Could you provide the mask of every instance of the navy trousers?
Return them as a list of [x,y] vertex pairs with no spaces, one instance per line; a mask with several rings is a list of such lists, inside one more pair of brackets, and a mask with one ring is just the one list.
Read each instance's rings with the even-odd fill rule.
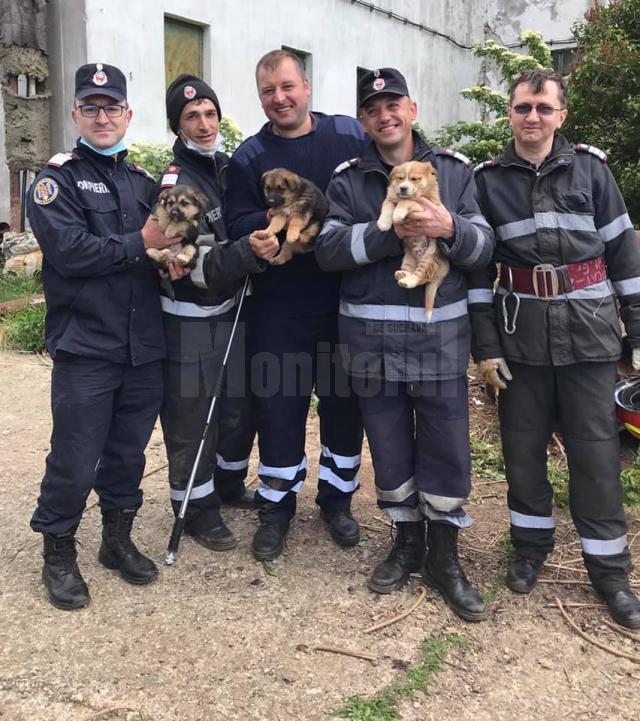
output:
[[359,486],[359,473],[363,435],[362,421],[357,399],[352,391],[337,354],[337,320],[335,316],[300,318],[255,315],[250,318],[248,339],[251,362],[251,382],[260,454],[259,475],[261,481],[255,500],[262,518],[266,514],[287,523],[295,513],[297,495],[303,486],[307,470],[305,447],[306,423],[313,390],[317,396],[321,446],[316,503],[328,513],[349,509],[352,496]]
[[137,366],[114,363],[107,360],[89,358],[58,351],[53,366],[51,389],[53,427],[50,452],[46,460],[46,468],[36,509],[31,520],[33,531],[57,534],[67,532],[79,524],[90,491],[95,488],[101,507],[107,510],[141,507],[143,494],[139,487],[145,465],[144,452],[160,409],[162,394],[162,369],[160,361]]
[[360,403],[374,468],[378,506],[395,522],[410,522],[425,519],[462,527],[470,526],[471,520],[462,508],[470,492],[470,458],[467,377],[452,380],[408,382],[379,381],[376,385],[378,392],[371,394],[371,384],[361,379],[354,379],[353,384],[357,391],[361,386]]

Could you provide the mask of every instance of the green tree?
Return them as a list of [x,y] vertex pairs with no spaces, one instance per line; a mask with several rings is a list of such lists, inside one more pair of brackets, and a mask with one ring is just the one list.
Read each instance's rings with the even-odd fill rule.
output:
[[581,54],[579,63],[569,78],[568,105],[571,112],[562,130],[571,141],[588,143],[597,146],[607,153],[609,165],[621,189],[634,225],[640,225],[640,0],[617,0],[606,6],[597,6],[587,13],[584,20],[573,24],[573,34]]
[[[500,153],[512,137],[507,118],[508,96],[502,92],[495,90],[486,85],[480,85],[461,91],[461,95],[466,99],[479,103],[481,107],[483,120],[477,121],[463,121],[443,126],[429,139],[430,142],[447,147],[454,147],[478,163]],[[552,67],[551,53],[538,32],[526,31],[520,34],[519,39],[527,49],[528,54],[517,54],[491,40],[473,50],[474,54],[493,62],[498,73],[501,86],[508,86],[523,70]]]

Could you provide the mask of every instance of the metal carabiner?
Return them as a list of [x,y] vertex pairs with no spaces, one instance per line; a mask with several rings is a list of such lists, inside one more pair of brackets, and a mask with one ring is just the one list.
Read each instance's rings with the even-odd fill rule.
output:
[[[502,310],[505,334],[512,335],[516,332],[516,323],[520,306],[520,299],[517,294],[513,292],[509,292],[504,294],[502,298]],[[507,305],[507,301],[509,297],[515,298],[515,304],[512,321],[509,324],[509,315]]]
[[[516,332],[516,323],[520,306],[520,298],[513,290],[513,276],[511,267],[507,265],[509,278],[509,290],[502,297],[502,310],[505,334],[512,335]],[[507,305],[507,301],[510,296],[515,297],[515,304],[512,322],[509,324],[509,315]]]

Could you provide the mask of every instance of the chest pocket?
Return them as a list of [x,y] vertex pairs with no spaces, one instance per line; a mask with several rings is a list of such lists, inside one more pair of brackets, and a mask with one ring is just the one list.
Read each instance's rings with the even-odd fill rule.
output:
[[87,192],[80,195],[78,202],[87,220],[88,226],[92,233],[108,235],[109,233],[118,232],[121,227],[121,221],[116,201],[113,195],[109,193],[91,193]]
[[554,194],[555,205],[558,212],[568,213],[593,215],[594,211],[594,206],[591,192],[587,190],[573,189]]

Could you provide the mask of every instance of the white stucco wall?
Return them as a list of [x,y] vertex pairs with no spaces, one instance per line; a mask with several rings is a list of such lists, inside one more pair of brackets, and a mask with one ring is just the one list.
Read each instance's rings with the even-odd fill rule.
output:
[[595,0],[487,0],[487,19],[490,36],[500,42],[506,44],[517,42],[519,33],[525,30],[533,30],[541,32],[546,42],[553,42],[552,48],[559,48],[572,44],[571,26],[575,21],[583,18],[586,11],[595,5]]
[[[472,119],[475,107],[458,97],[459,90],[478,82],[479,62],[468,52],[443,39],[344,0],[281,0],[276,4],[246,0],[207,2],[193,0],[85,0],[86,62],[108,62],[123,68],[129,80],[129,99],[135,115],[127,139],[164,142],[167,138],[164,104],[164,13],[208,26],[204,76],[218,92],[223,112],[236,119],[245,136],[254,133],[265,120],[256,95],[254,77],[255,63],[265,52],[286,45],[312,54],[313,109],[331,113],[355,114],[356,66],[373,68],[385,65],[397,66],[406,74],[411,91],[420,106],[420,121],[428,130],[459,118]],[[486,0],[446,0],[436,3],[426,0],[378,0],[377,4],[455,38],[461,45],[473,45],[483,41]],[[75,9],[72,25],[82,17]],[[65,14],[66,3],[54,0]],[[66,72],[63,80],[72,83],[72,75]],[[72,128],[65,133],[67,139],[74,136]]]

